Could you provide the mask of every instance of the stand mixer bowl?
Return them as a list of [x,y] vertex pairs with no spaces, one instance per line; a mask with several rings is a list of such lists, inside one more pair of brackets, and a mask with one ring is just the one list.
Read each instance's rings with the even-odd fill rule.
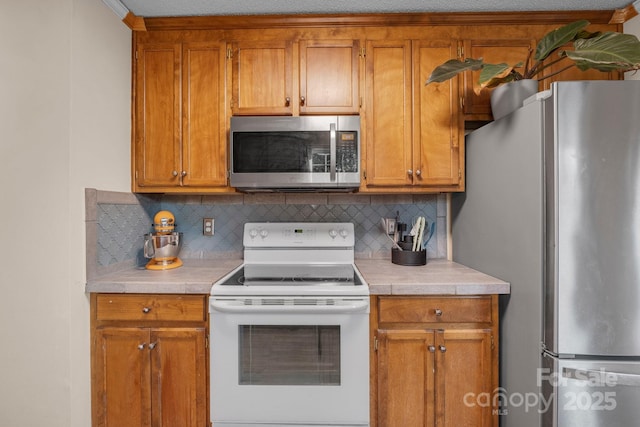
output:
[[150,264],[154,264],[160,266],[166,266],[178,261],[178,257],[182,244],[182,232],[172,232],[170,233],[151,233],[145,234],[144,249],[144,256],[152,260]]

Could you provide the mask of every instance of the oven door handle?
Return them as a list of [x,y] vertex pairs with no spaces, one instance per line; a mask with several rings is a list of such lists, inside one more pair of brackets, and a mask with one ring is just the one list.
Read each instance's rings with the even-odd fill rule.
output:
[[338,305],[307,305],[303,304],[297,305],[286,304],[248,305],[243,304],[240,300],[211,300],[210,305],[212,311],[227,313],[274,313],[297,314],[321,314],[352,313],[367,313],[369,309],[369,300],[356,300]]

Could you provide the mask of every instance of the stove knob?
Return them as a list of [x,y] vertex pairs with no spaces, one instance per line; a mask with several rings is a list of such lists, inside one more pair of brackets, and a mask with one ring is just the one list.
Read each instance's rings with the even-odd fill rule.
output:
[[349,234],[349,232],[345,229],[341,229],[339,233],[341,237],[346,238]]
[[267,237],[269,233],[266,229],[264,229],[260,231],[260,235],[263,239]]
[[252,229],[249,231],[249,235],[252,239],[255,238],[258,234],[258,230],[256,229]]
[[331,229],[330,231],[329,229],[329,234],[331,238],[335,238],[338,234],[338,233],[335,229]]

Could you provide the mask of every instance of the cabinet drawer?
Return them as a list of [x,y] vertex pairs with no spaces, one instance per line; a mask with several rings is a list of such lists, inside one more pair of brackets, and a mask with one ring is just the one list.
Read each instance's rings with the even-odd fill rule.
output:
[[448,322],[469,323],[491,323],[491,296],[485,297],[454,297],[448,298],[444,297],[388,298],[381,297],[379,301],[379,323],[431,323],[435,322],[444,323]]
[[206,321],[206,295],[122,295],[102,294],[96,296],[96,319],[100,321],[110,320],[163,321]]

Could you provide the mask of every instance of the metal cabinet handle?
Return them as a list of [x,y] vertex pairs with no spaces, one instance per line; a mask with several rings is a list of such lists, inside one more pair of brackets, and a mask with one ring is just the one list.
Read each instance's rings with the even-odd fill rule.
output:
[[443,312],[441,309],[435,309],[435,316],[439,316],[438,317],[442,316]]
[[413,170],[409,169],[408,171],[407,169],[407,174],[411,176],[412,174],[413,176]]
[[428,348],[429,352],[434,353],[436,349],[435,346],[431,345]]
[[175,177],[179,176],[178,175],[178,173],[175,169],[173,172],[172,170],[172,175]]
[[416,169],[416,174],[417,176],[421,176],[421,171],[419,168],[417,171]]
[[149,345],[149,349],[152,350],[157,346],[157,342],[155,343],[150,343]]
[[183,177],[187,175],[187,172],[183,170],[181,173],[182,178]]
[[144,307],[142,310],[142,312],[146,314],[150,312],[151,310],[151,308],[149,307]]
[[136,347],[140,350],[143,350],[144,349],[146,344],[144,343],[140,344]]
[[290,105],[291,100],[290,97],[286,97],[285,100],[285,106],[287,107],[291,106]]
[[304,106],[305,104],[306,99],[305,98],[303,95],[300,99],[300,106]]
[[442,353],[446,352],[446,347],[443,345],[439,345],[439,349]]

